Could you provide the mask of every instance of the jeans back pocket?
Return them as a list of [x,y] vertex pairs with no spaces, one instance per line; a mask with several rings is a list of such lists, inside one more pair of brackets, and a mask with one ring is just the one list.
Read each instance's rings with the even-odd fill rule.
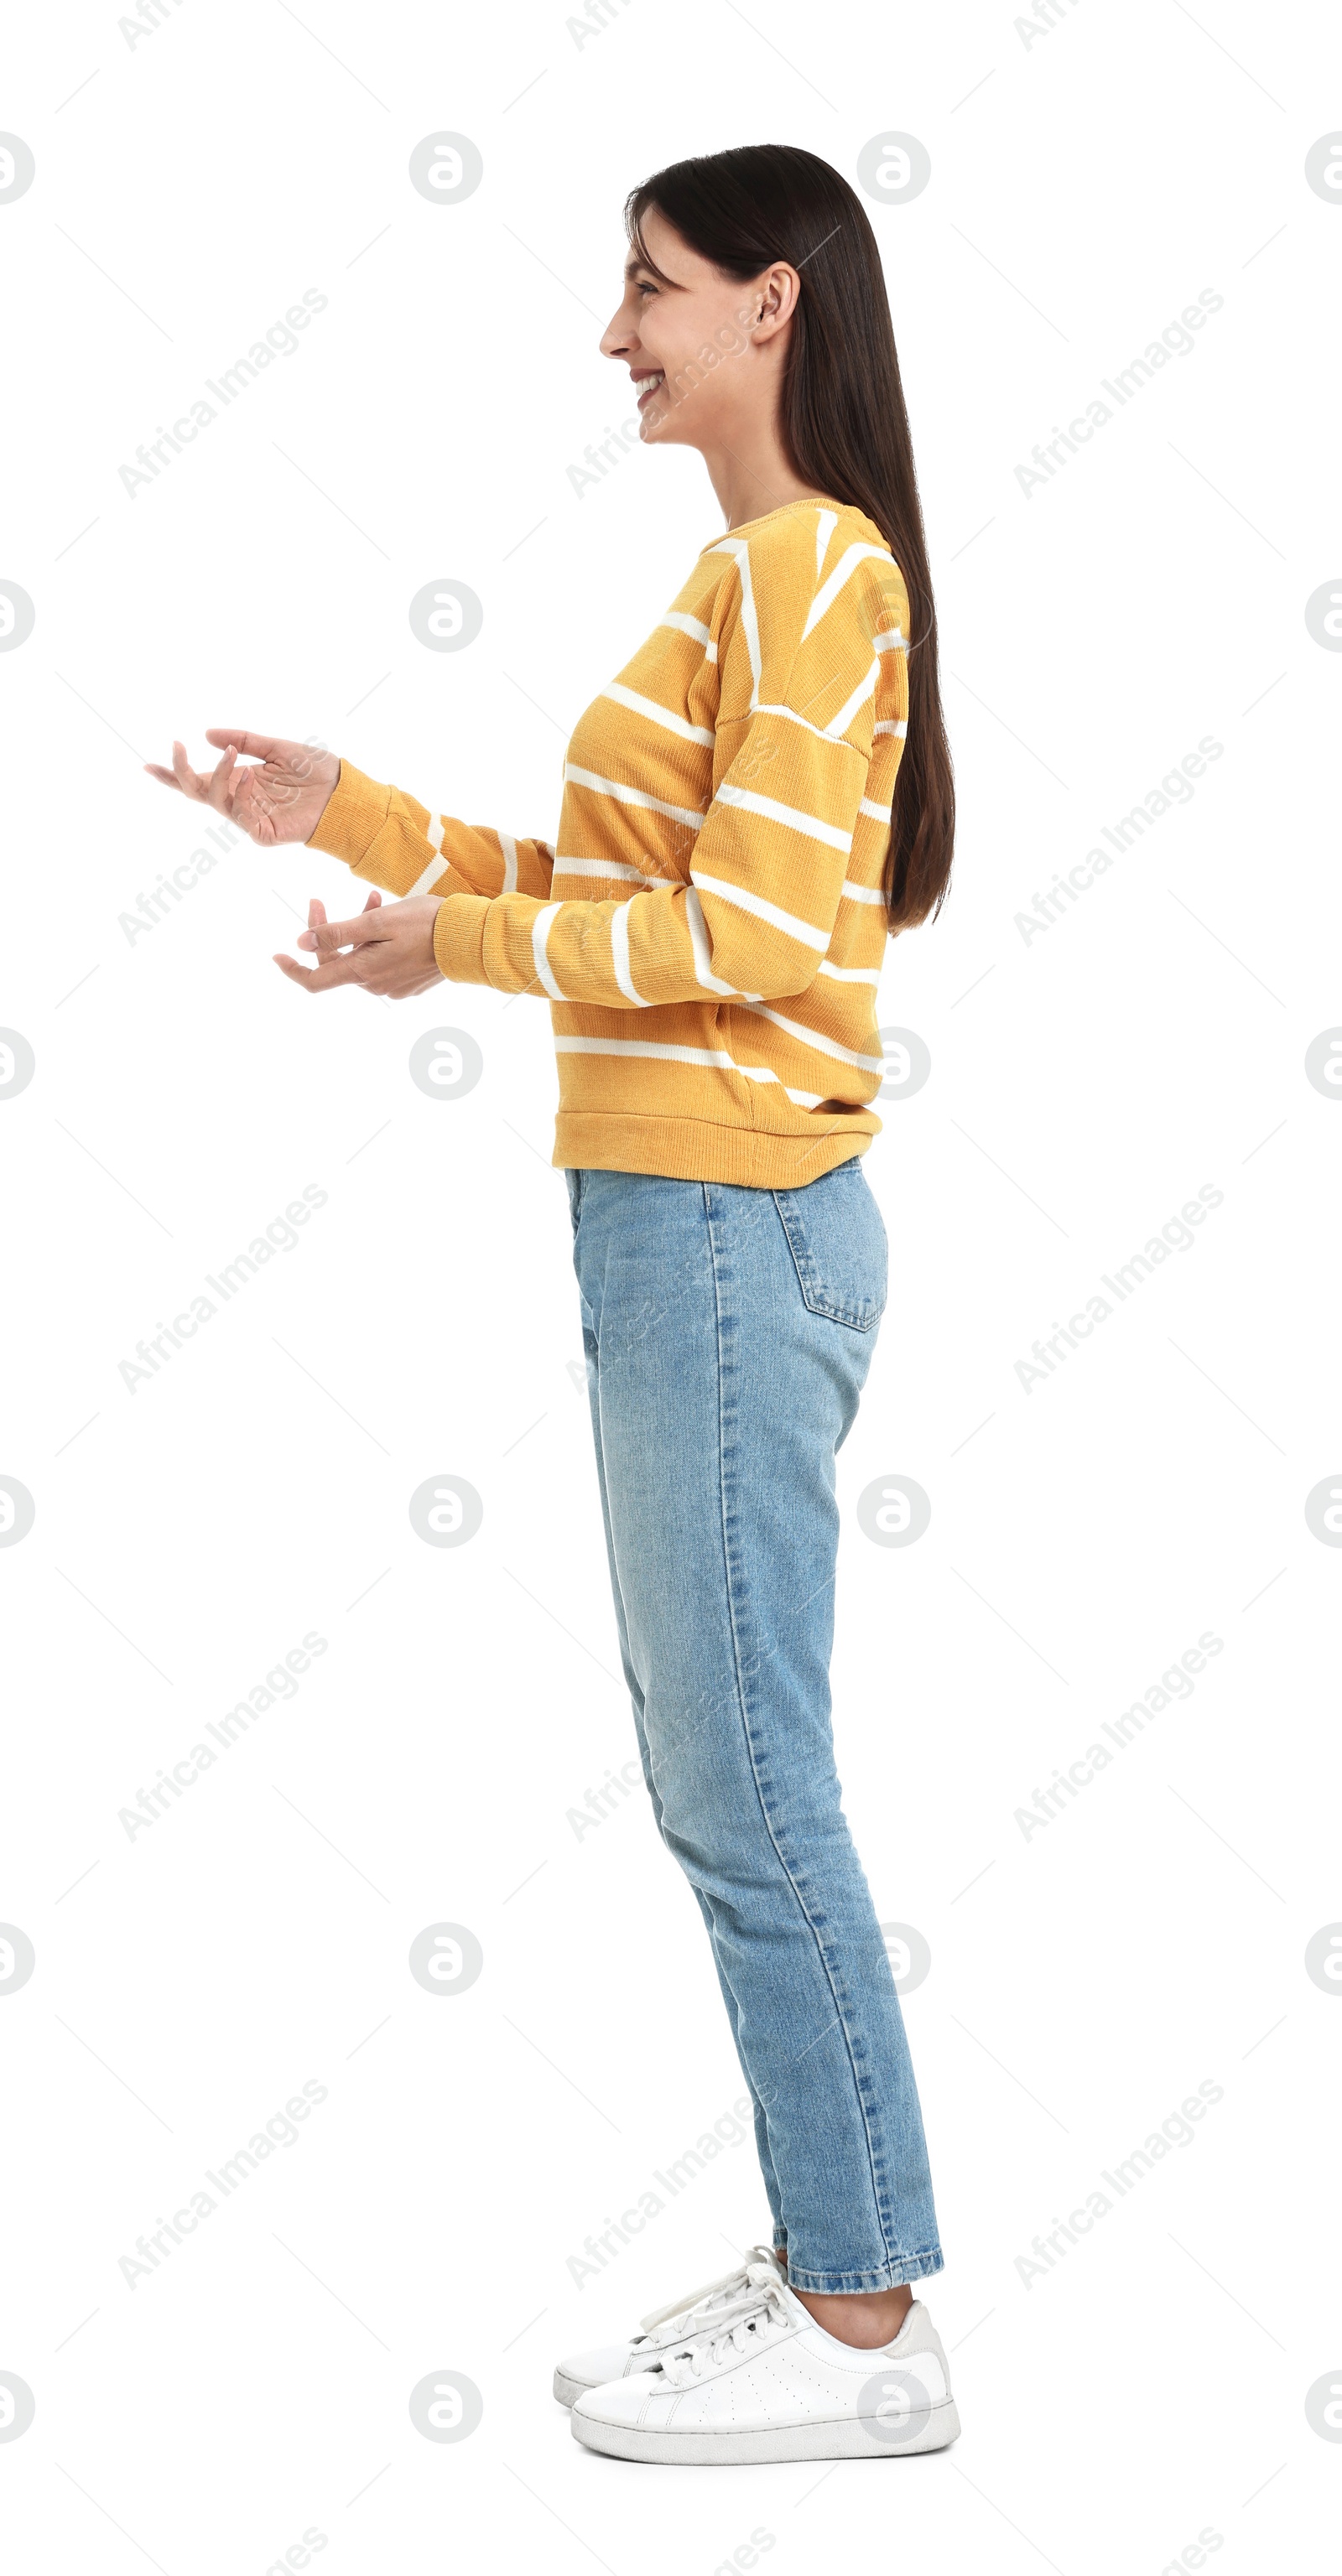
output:
[[871,1332],[880,1321],[887,1299],[888,1251],[884,1223],[856,1156],[801,1189],[777,1189],[772,1192],[789,1244],[804,1301],[811,1311],[863,1332]]

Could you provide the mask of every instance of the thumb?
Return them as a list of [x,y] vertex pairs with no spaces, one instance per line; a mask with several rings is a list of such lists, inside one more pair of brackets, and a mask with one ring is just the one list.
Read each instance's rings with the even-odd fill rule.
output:
[[328,959],[342,949],[352,947],[357,948],[373,940],[385,937],[377,918],[378,907],[370,903],[359,916],[343,922],[329,923],[324,920],[313,927],[309,935],[313,947],[320,958]]
[[[327,923],[327,912],[320,898],[310,898],[307,928],[298,936],[295,945],[311,953],[317,946],[315,931]],[[365,914],[383,905],[383,897],[380,890],[374,889],[367,898],[364,908]]]

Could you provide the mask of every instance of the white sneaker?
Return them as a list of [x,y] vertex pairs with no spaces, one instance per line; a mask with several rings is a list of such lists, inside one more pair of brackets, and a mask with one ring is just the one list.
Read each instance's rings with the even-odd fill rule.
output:
[[755,2245],[733,2271],[697,2288],[643,2317],[640,2334],[624,2343],[592,2349],[562,2360],[554,2370],[553,2393],[560,2404],[571,2405],[583,2393],[630,2373],[647,2369],[667,2347],[688,2331],[690,2317],[702,2315],[705,2323],[725,2323],[743,2298],[751,2306],[759,2296],[754,2278],[762,2267],[772,2278],[782,2278],[771,2248]]
[[961,2431],[943,2348],[923,2303],[914,2300],[897,2337],[888,2346],[862,2351],[822,2331],[771,2264],[749,2266],[749,2286],[717,2322],[690,2314],[654,2357],[578,2397],[571,2414],[572,2434],[586,2446],[629,2460],[683,2464],[749,2463],[877,2457],[942,2449]]

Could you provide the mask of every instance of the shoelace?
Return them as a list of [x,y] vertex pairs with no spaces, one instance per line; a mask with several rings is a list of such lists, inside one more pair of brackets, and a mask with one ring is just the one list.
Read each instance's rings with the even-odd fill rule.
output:
[[707,2368],[719,2368],[731,2352],[741,2355],[767,2340],[772,2329],[791,2323],[778,2281],[762,2275],[757,2267],[756,2276],[730,2310],[676,2340],[674,2347],[662,2355],[660,2367],[664,2379],[674,2386],[687,2386]]
[[771,2247],[752,2245],[744,2261],[735,2270],[644,2317],[638,2343],[653,2346],[679,2340],[692,2329],[690,2320],[702,2317],[707,2321],[715,2314],[724,2315],[748,2292],[753,2299],[754,2285],[764,2270],[773,2270],[774,2260]]

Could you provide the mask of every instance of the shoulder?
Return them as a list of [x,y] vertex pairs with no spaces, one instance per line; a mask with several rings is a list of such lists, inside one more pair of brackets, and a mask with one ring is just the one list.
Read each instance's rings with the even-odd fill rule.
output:
[[721,659],[733,655],[749,662],[754,686],[766,696],[783,696],[795,674],[822,684],[836,669],[853,676],[870,668],[873,652],[884,651],[881,636],[908,638],[909,614],[904,582],[882,532],[865,513],[851,505],[821,498],[787,507],[726,534],[705,551],[705,559],[723,567],[712,621]]
[[794,582],[807,593],[813,589],[819,568],[837,521],[850,519],[866,528],[868,524],[859,514],[822,499],[791,504],[727,534],[717,543],[727,551],[722,559],[736,562],[742,574],[758,588],[763,582]]
[[906,632],[908,603],[902,576],[882,530],[857,506],[823,498],[789,506],[718,540],[714,558],[736,576],[728,585],[741,599],[753,598],[759,612],[780,625],[813,628],[823,617],[837,625],[862,625],[869,634],[881,627],[897,625]]
[[718,566],[723,588],[748,598],[785,586],[808,590],[817,564],[817,507],[808,503],[788,510],[775,510],[766,518],[745,519],[743,528],[726,528],[703,552],[703,562]]
[[880,628],[897,627],[906,635],[908,626],[908,595],[902,574],[883,531],[861,510],[851,504],[837,510],[817,579],[817,592],[829,609],[862,623],[869,634]]

